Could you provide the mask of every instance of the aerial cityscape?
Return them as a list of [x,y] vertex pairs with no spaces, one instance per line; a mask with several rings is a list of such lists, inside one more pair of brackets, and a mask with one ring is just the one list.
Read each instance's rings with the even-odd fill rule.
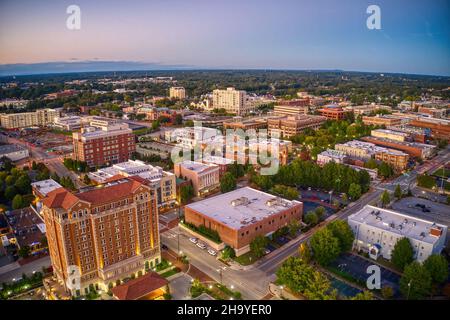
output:
[[[171,300],[183,307],[177,313],[207,317],[217,309],[188,309],[200,300],[266,303],[254,309],[241,309],[246,314],[268,314],[276,300],[438,300],[450,300],[450,68],[450,3],[410,1],[411,19],[408,26],[397,26],[403,1],[371,3],[354,0],[341,4],[336,1],[242,1],[242,12],[235,12],[222,1],[135,1],[125,8],[123,2],[73,3],[3,1],[0,5],[0,300]],[[333,16],[333,10],[348,17],[345,23],[323,21],[322,31],[313,20],[322,14],[325,20]],[[119,25],[103,25],[102,11]],[[143,11],[152,9],[152,21],[140,20]],[[261,14],[267,14],[267,22],[257,28],[245,19],[261,24]],[[301,22],[292,21],[294,8],[305,10],[298,13]],[[24,5],[29,9],[23,19],[18,16]],[[41,14],[40,28],[31,26]],[[217,22],[208,15],[216,11]],[[364,54],[373,53],[371,62]]]

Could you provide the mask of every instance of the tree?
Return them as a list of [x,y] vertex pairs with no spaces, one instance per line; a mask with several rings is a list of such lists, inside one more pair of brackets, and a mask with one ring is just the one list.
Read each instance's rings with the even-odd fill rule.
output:
[[289,233],[291,236],[295,236],[300,228],[300,223],[297,219],[293,219],[288,223],[288,227]]
[[317,216],[319,221],[322,220],[325,214],[326,210],[323,206],[320,206],[316,208],[315,211],[314,211]]
[[356,200],[360,198],[361,194],[361,186],[355,183],[351,183],[349,187],[348,194],[352,199],[352,200]]
[[236,178],[230,172],[226,172],[223,176],[220,181],[220,188],[222,193],[225,193],[234,190],[236,187]]
[[25,245],[26,246],[23,246],[19,249],[18,254],[20,257],[25,258],[29,256],[31,252],[31,248],[29,246]]
[[402,198],[403,194],[403,193],[401,189],[400,185],[397,184],[394,192],[394,196],[399,200]]
[[364,291],[357,294],[349,300],[373,300],[373,295],[370,291],[366,290],[364,290]]
[[390,165],[383,161],[378,167],[378,174],[384,178],[388,178],[392,176],[393,176],[394,172],[393,168]]
[[302,242],[304,243],[301,243],[298,250],[299,250],[299,258],[301,262],[307,264],[310,262],[311,258],[311,250],[309,246],[306,242]]
[[175,125],[181,125],[183,120],[183,118],[181,114],[177,114],[175,117],[174,122]]
[[409,239],[405,237],[401,238],[403,239],[398,240],[394,247],[392,252],[391,261],[395,266],[401,270],[403,270],[404,269],[406,265],[410,264],[414,259],[414,251]]
[[231,247],[227,245],[222,251],[222,256],[221,254],[222,259],[227,260],[235,257],[235,250]]
[[333,236],[337,238],[339,241],[340,248],[341,252],[343,252],[351,250],[355,238],[353,232],[348,224],[345,220],[336,220],[328,224],[327,228],[332,232]]
[[263,256],[265,252],[265,250],[264,250],[268,243],[268,239],[266,237],[259,235],[257,236],[256,236],[250,244],[250,249],[253,254],[258,258]]
[[90,185],[92,181],[91,180],[88,175],[89,174],[85,174],[83,178],[83,182],[87,185]]
[[391,200],[390,201],[390,196],[388,191],[386,189],[382,194],[380,198],[382,203],[383,208],[384,207],[389,204]]
[[186,185],[183,185],[180,189],[180,199],[181,203],[187,203],[194,195],[194,190],[192,185],[190,184]]
[[337,297],[337,289],[331,290],[331,286],[330,282],[327,277],[318,271],[314,271],[310,279],[306,288],[303,293],[306,298],[310,300],[335,300]]
[[400,291],[406,299],[422,299],[425,297],[430,295],[432,287],[432,278],[427,270],[424,266],[417,262],[413,262],[406,266],[404,270],[403,274],[400,280]]
[[23,174],[16,180],[14,185],[21,194],[26,194],[31,193],[31,181],[27,174]]
[[22,196],[20,194],[16,194],[18,195],[15,195],[12,201],[12,208],[14,209],[18,209],[23,208],[24,204],[24,202]]
[[394,296],[394,291],[392,287],[388,286],[383,286],[381,289],[381,293],[384,299],[388,300]]
[[340,252],[339,240],[332,234],[331,230],[326,228],[318,231],[312,236],[310,244],[313,252],[314,258],[320,265],[327,265],[337,258],[339,256]]
[[9,186],[5,188],[4,195],[6,199],[11,200],[14,198],[17,193],[17,191],[15,187],[13,186]]
[[319,219],[317,215],[314,211],[309,211],[305,216],[304,214],[304,219],[303,217],[305,223],[312,226],[316,225],[319,221]]
[[341,197],[341,198],[344,203],[348,201],[348,197],[346,193],[343,193]]
[[448,278],[449,274],[448,273],[448,264],[447,260],[443,256],[436,254],[432,254],[425,260],[423,265],[427,271],[428,271],[433,281],[434,282],[439,284],[445,282]]

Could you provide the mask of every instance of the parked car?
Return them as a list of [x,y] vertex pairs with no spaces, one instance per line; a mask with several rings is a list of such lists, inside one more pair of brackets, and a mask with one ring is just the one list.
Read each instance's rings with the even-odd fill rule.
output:
[[198,242],[198,239],[194,237],[190,237],[192,238],[189,238],[189,242],[190,241],[195,244]]
[[215,256],[217,255],[217,252],[211,248],[210,249],[209,247],[208,252],[210,255]]
[[421,209],[423,210],[421,211],[426,212],[431,212],[430,209],[429,209],[425,207]]
[[264,252],[266,255],[270,253],[271,251],[270,250],[266,248]]
[[203,243],[202,242],[198,242],[196,245],[200,248],[202,249],[206,249],[207,246]]

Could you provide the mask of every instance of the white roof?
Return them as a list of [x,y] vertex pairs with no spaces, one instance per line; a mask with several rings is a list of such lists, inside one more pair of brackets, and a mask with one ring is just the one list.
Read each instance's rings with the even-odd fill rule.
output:
[[210,168],[217,167],[218,169],[218,166],[214,164],[210,163],[203,163],[195,161],[191,161],[187,160],[179,163],[177,164],[179,165],[185,169],[197,172],[200,172]]
[[213,219],[233,229],[239,229],[248,225],[253,224],[266,218],[272,215],[301,204],[299,201],[291,201],[284,199],[275,196],[249,187],[245,187],[239,189],[187,205],[187,207]]
[[445,237],[447,226],[434,223],[430,221],[420,219],[404,214],[391,210],[384,209],[368,205],[367,205],[359,211],[349,216],[347,220],[359,223],[364,224],[409,238],[425,242],[432,244],[438,241],[439,237],[430,234],[430,230],[432,227],[443,228],[442,233]]
[[52,179],[49,179],[40,181],[32,183],[31,182],[31,186],[41,193],[41,194],[45,196],[52,191],[59,188],[62,188],[62,186],[58,183]]

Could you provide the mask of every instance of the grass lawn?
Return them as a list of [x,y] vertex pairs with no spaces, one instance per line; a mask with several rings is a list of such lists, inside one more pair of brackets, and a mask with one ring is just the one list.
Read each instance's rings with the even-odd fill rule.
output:
[[155,268],[157,272],[168,268],[170,267],[170,265],[168,261],[164,259],[162,259],[162,260],[157,266],[156,264],[156,268]]
[[443,168],[441,168],[437,170],[433,173],[433,175],[441,177],[444,176],[446,177],[450,177],[450,170]]
[[171,276],[180,272],[180,269],[177,267],[173,268],[173,269],[168,271],[161,274],[161,276],[167,278]]
[[249,265],[253,263],[259,259],[250,251],[249,252],[242,255],[234,258],[235,261],[244,266]]

